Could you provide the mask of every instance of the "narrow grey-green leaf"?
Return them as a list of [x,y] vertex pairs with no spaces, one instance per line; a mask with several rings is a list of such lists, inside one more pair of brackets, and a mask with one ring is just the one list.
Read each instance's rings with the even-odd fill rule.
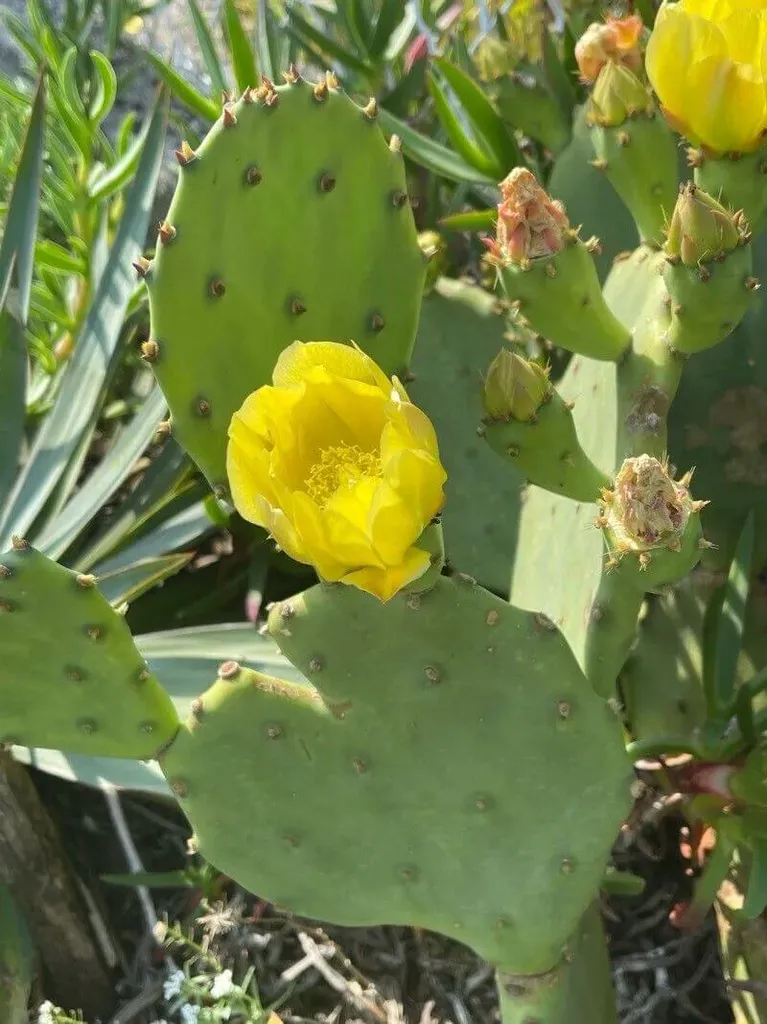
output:
[[200,51],[214,90],[218,93],[224,92],[228,88],[223,68],[220,61],[207,23],[198,5],[197,0],[187,0],[188,7],[192,18],[195,33]]
[[0,549],[7,547],[12,533],[25,533],[47,501],[90,420],[92,409],[100,394],[111,358],[119,340],[125,311],[135,286],[135,275],[130,264],[139,253],[144,243],[163,154],[168,105],[167,92],[162,93],[151,116],[151,124],[136,177],[126,200],[125,209],[103,274],[87,315],[71,361],[65,371],[56,402],[42,424],[27,462],[11,495],[0,525]]
[[4,295],[9,285],[11,274],[15,271],[19,295],[19,315],[22,323],[26,323],[30,299],[42,177],[45,125],[46,98],[45,77],[41,75],[34,98],[8,207],[5,225],[0,246],[0,296]]
[[226,39],[231,57],[237,86],[240,91],[257,84],[258,75],[254,53],[233,0],[224,0],[223,13]]
[[399,136],[405,151],[414,161],[437,174],[454,181],[462,181],[495,186],[494,178],[477,170],[451,150],[415,130],[405,122],[383,109],[379,108],[379,119],[384,129]]

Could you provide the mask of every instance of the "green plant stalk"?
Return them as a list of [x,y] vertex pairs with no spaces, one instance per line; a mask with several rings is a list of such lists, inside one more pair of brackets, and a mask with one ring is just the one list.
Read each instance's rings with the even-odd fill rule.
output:
[[637,623],[644,598],[644,590],[635,586],[627,571],[627,567],[623,563],[612,569],[603,568],[598,588],[590,611],[585,656],[585,669],[587,677],[597,693],[606,698],[612,695],[621,669],[635,637]]

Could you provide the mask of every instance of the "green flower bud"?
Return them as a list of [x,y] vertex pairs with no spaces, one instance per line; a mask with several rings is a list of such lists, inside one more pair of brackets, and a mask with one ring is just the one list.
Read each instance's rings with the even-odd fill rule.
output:
[[668,229],[665,250],[670,257],[679,257],[686,266],[696,266],[720,254],[733,251],[741,242],[742,234],[740,226],[742,219],[731,213],[727,209],[692,182],[687,182],[681,188]]
[[488,418],[492,421],[515,420],[524,422],[532,419],[551,392],[547,371],[539,365],[524,359],[507,349],[502,349],[489,366],[483,389],[483,402]]
[[599,73],[590,99],[589,119],[593,123],[608,127],[616,127],[622,125],[629,118],[638,114],[650,115],[654,109],[650,93],[647,88],[633,72],[623,65],[609,60]]

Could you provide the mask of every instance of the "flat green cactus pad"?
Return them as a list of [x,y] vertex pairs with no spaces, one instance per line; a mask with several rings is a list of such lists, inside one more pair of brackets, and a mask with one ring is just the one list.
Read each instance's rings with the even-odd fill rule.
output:
[[484,414],[481,398],[484,372],[503,344],[507,321],[497,312],[495,300],[482,289],[462,281],[441,278],[434,291],[424,299],[412,368],[415,380],[407,386],[411,398],[429,415],[437,431],[441,456],[448,474],[443,522],[447,558],[494,592],[506,595],[516,545],[517,521],[522,478],[492,452],[476,431]]
[[256,92],[229,106],[193,156],[181,169],[178,187],[158,242],[156,258],[146,278],[151,302],[152,340],[146,349],[172,412],[175,435],[214,485],[224,486],[226,438],[230,417],[250,392],[269,382],[279,352],[294,340],[354,340],[388,372],[399,372],[408,365],[416,330],[427,261],[420,251],[408,198],[402,155],[388,147],[370,106],[364,110],[336,88],[318,90],[302,79],[259,98]]
[[98,591],[93,577],[79,575],[64,568],[21,541],[14,549],[0,556],[0,742],[59,749],[74,753],[149,760],[175,735],[179,722],[171,700],[150,673],[136,649],[126,623]]
[[27,1024],[29,1019],[28,1005],[35,969],[35,953],[33,944],[23,920],[8,889],[0,884],[0,1024]]
[[442,578],[423,595],[401,594],[384,605],[350,587],[321,585],[274,608],[269,625],[283,650],[314,686],[283,683],[228,663],[162,761],[164,772],[193,824],[203,855],[252,891],[298,913],[344,925],[407,924],[433,929],[467,943],[487,959],[516,974],[551,969],[597,889],[609,849],[629,802],[629,767],[615,714],[591,691],[560,634],[542,619],[511,607],[465,578]]

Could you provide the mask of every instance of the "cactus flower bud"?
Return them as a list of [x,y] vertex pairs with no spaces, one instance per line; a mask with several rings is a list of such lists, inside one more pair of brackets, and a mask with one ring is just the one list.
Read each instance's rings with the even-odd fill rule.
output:
[[665,249],[669,256],[679,257],[686,266],[696,266],[720,254],[733,251],[741,242],[740,219],[701,189],[691,182],[687,182],[681,187],[668,230]]
[[496,249],[502,260],[518,264],[541,257],[549,257],[563,249],[565,232],[569,229],[569,222],[562,203],[551,198],[528,169],[518,167],[513,169],[500,185],[503,200],[498,206]]
[[577,43],[575,49],[575,56],[583,82],[594,83],[602,69],[609,62],[620,63],[634,71],[640,70],[642,62],[640,40],[643,24],[640,16],[635,14],[622,18],[608,17],[605,23],[591,23]]
[[628,118],[639,113],[650,114],[653,110],[652,100],[648,89],[630,69],[620,64],[610,61],[605,64],[599,74],[590,99],[589,118],[593,123],[608,127],[616,127],[623,124]]
[[624,460],[612,489],[603,490],[600,502],[601,512],[595,524],[606,531],[611,562],[615,565],[627,554],[637,555],[640,570],[645,570],[658,559],[660,572],[665,583],[679,578],[691,569],[699,557],[700,525],[697,514],[708,502],[693,501],[688,489],[691,473],[676,482],[670,476],[667,464],[647,454]]
[[511,420],[530,421],[551,392],[547,371],[538,364],[524,359],[505,348],[498,353],[489,366],[483,389],[483,402],[486,413],[491,421]]

